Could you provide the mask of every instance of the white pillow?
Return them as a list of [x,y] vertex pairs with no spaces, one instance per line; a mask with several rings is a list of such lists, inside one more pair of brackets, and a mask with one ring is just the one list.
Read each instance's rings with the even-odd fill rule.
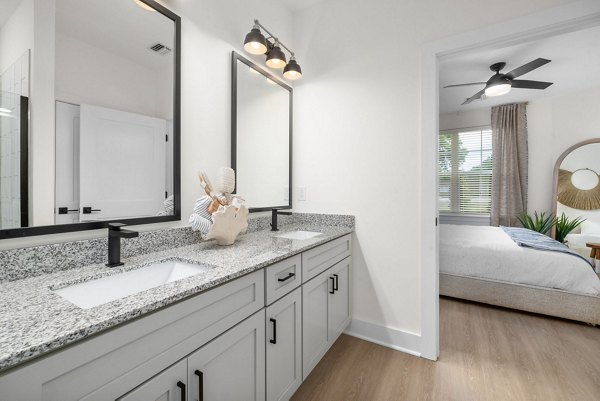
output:
[[600,234],[600,222],[589,221],[585,220],[581,225],[581,233],[584,234]]

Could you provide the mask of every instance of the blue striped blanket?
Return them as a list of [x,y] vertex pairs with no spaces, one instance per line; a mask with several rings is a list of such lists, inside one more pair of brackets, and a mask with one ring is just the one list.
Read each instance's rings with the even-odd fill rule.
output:
[[592,264],[589,260],[578,253],[572,250],[565,245],[545,235],[528,229],[517,227],[507,227],[501,226],[505,233],[518,245],[523,247],[527,247],[540,250],[551,251],[565,253],[578,257],[584,260],[589,264]]

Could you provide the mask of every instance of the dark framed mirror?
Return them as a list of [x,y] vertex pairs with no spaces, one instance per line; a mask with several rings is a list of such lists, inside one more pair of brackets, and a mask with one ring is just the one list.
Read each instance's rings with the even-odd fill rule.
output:
[[292,205],[292,188],[293,88],[274,75],[269,73],[236,52],[232,52],[232,106],[231,125],[232,135],[231,164],[236,173],[236,193],[245,199],[250,212],[266,211],[273,208],[290,209]]
[[[4,171],[13,165],[16,187],[11,180],[0,184],[0,239],[106,228],[111,221],[135,225],[181,220],[180,155],[180,100],[181,18],[154,0],[55,0],[56,8],[48,7],[47,18],[34,20],[35,36],[53,38],[54,51],[40,51],[38,46],[24,43],[20,57],[0,66],[4,83],[9,73],[18,82],[35,81],[38,88],[44,86],[53,96],[38,96],[39,92],[30,92],[28,85],[0,87],[2,104],[8,105],[0,117],[12,123],[0,126],[9,127],[20,147],[9,155],[10,160],[0,160]],[[54,110],[54,115],[42,124],[38,119],[32,125],[23,109],[29,105],[32,110]],[[52,141],[46,127],[54,125]],[[55,74],[43,74],[46,69]],[[55,24],[45,23],[54,19]]]

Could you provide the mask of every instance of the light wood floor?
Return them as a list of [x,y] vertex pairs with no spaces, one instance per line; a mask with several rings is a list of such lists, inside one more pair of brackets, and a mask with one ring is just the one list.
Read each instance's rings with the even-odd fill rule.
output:
[[412,356],[345,335],[336,342],[293,397],[291,401],[328,401],[431,400],[476,401],[494,400],[553,401],[600,401],[600,329],[583,324],[446,298],[440,298],[440,343],[441,354],[437,363]]

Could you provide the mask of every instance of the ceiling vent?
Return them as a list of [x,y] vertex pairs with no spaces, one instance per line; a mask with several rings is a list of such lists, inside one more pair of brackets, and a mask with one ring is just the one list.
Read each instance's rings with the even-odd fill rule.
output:
[[149,49],[155,52],[160,55],[165,55],[169,54],[172,50],[168,47],[162,44],[158,43],[155,44],[149,47]]

